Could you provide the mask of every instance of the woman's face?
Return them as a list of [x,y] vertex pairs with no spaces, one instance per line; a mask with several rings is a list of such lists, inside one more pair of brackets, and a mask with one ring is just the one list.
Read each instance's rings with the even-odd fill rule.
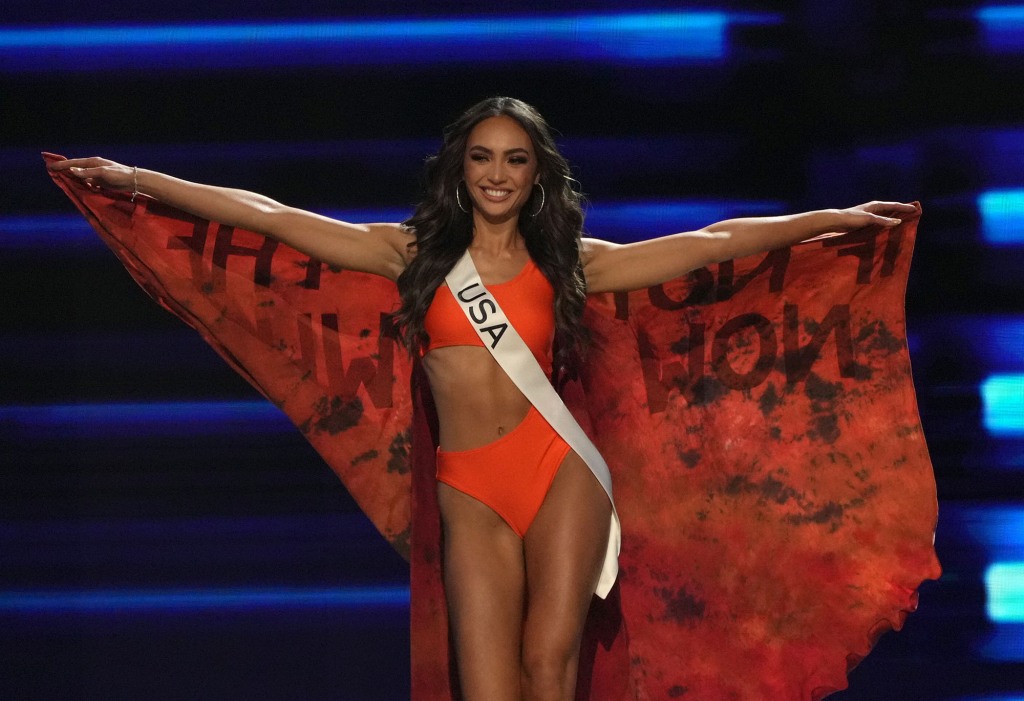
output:
[[483,120],[469,133],[464,160],[464,177],[474,208],[488,221],[504,221],[518,217],[520,211],[531,195],[533,186],[539,180],[535,150],[532,141],[527,133],[516,120],[506,116],[497,116]]

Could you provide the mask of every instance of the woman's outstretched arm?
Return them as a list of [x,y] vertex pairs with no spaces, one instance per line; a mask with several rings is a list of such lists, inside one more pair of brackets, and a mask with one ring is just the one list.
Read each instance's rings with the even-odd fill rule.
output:
[[596,239],[583,239],[584,271],[589,292],[625,291],[639,289],[662,283],[703,266],[787,246],[827,233],[842,233],[873,225],[888,227],[898,225],[903,217],[918,211],[913,204],[877,201],[846,209],[821,210],[783,216],[733,219],[716,223],[693,232],[686,232],[630,244],[616,244]]
[[413,241],[413,235],[398,224],[350,224],[285,205],[257,193],[190,182],[154,171],[131,167],[94,157],[50,162],[48,167],[53,170],[67,170],[91,187],[141,193],[197,216],[266,235],[327,263],[342,268],[376,274],[395,280],[408,263],[408,244]]

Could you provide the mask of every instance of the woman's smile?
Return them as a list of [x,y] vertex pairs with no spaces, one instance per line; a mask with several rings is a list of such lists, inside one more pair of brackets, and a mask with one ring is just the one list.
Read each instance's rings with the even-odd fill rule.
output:
[[481,188],[485,195],[490,199],[494,201],[501,201],[507,198],[511,194],[511,190],[503,189],[485,188]]
[[490,217],[505,219],[516,217],[530,197],[537,177],[537,164],[532,140],[525,130],[513,119],[503,116],[487,118],[477,124],[469,135],[464,162],[464,175],[474,207]]

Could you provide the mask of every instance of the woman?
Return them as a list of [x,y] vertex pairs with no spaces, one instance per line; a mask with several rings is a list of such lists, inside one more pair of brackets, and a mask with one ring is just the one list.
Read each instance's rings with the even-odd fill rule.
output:
[[[336,267],[376,274],[396,282],[403,302],[395,317],[407,346],[420,355],[436,405],[439,426],[438,499],[444,531],[444,582],[462,693],[466,700],[573,699],[583,623],[606,564],[613,505],[594,472],[542,417],[473,333],[444,277],[467,250],[483,282],[495,295],[547,374],[555,378],[572,368],[583,350],[582,310],[587,293],[646,288],[706,265],[788,245],[827,232],[844,232],[871,225],[892,226],[917,209],[909,204],[874,202],[849,209],[816,211],[789,216],[724,221],[699,230],[627,245],[580,238],[583,218],[565,160],[559,154],[544,120],[532,107],[512,98],[490,98],[471,108],[447,130],[441,152],[428,162],[426,196],[405,224],[352,225],[289,207],[253,193],[191,183],[97,158],[76,159],[50,164],[54,170],[68,170],[90,186],[142,193],[195,215],[267,235]],[[487,472],[523,453],[538,454],[515,466],[531,475],[524,488],[495,486]]]

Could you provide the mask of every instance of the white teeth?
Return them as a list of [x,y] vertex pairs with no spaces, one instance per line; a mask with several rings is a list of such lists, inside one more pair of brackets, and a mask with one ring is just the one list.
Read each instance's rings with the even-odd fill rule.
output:
[[502,197],[508,195],[512,191],[506,190],[502,190],[486,189],[485,187],[484,192],[490,196],[495,197]]

